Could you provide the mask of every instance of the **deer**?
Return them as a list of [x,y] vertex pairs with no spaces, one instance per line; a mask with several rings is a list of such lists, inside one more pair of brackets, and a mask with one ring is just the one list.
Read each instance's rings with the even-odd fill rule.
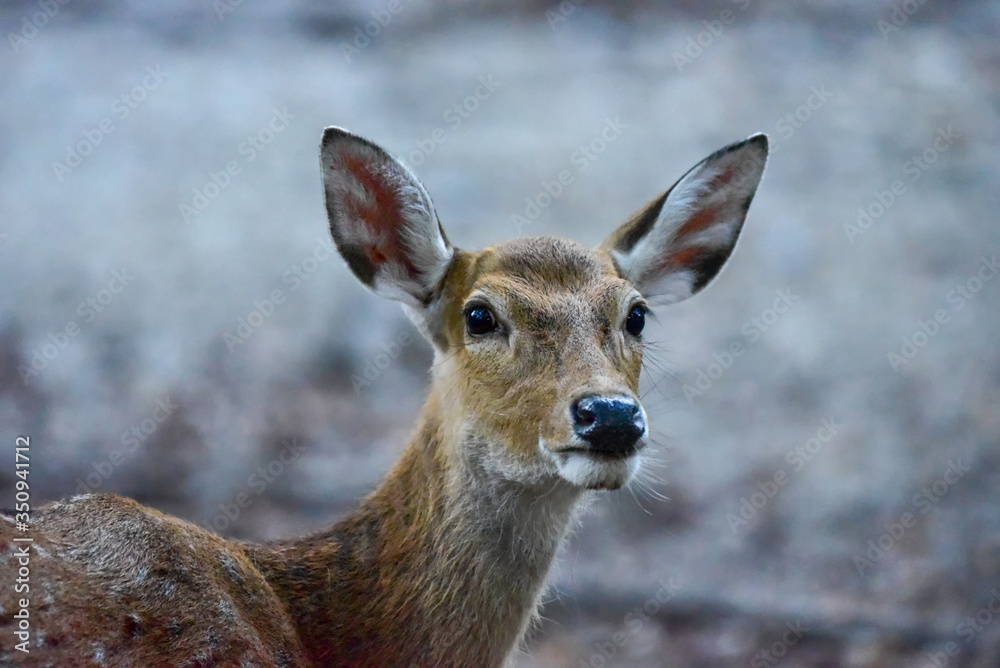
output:
[[[705,288],[731,256],[762,175],[768,152],[768,137],[759,133],[710,155],[618,227],[596,249],[561,237],[519,237],[476,251],[461,250],[450,243],[427,191],[407,166],[376,144],[336,126],[323,133],[320,150],[325,204],[334,243],[350,271],[373,293],[399,302],[434,350],[427,398],[400,457],[378,486],[341,520],[310,535],[262,543],[228,540],[189,522],[109,493],[80,495],[39,507],[19,526],[8,511],[0,522],[0,629],[0,663],[33,666],[439,666],[485,667],[514,665],[536,616],[553,561],[590,497],[626,486],[636,477],[650,437],[639,391],[644,324],[653,306],[680,302]],[[17,594],[12,585],[28,564],[30,587]],[[28,609],[30,632],[14,613]]]

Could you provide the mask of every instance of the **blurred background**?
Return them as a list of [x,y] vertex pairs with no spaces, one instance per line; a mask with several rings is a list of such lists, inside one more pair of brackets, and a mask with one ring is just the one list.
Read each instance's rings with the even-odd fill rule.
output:
[[0,470],[2,489],[11,490],[14,436],[31,435],[34,502],[98,489],[123,494],[231,537],[265,539],[319,529],[374,486],[401,450],[424,396],[431,353],[396,305],[369,295],[330,251],[318,171],[317,146],[323,126],[336,124],[371,138],[412,166],[431,193],[452,242],[468,249],[523,235],[563,235],[592,244],[713,150],[761,130],[772,137],[772,156],[736,253],[718,280],[696,299],[661,311],[647,332],[660,351],[642,379],[656,439],[650,473],[631,490],[600,496],[563,552],[523,666],[1000,666],[1000,266],[1000,4],[994,1],[767,2],[546,2],[227,0],[88,2],[4,2],[0,19],[0,433],[7,463]]

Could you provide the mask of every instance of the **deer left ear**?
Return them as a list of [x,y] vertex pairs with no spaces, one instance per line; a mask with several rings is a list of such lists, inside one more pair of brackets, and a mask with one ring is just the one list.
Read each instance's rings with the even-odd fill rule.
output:
[[678,303],[700,291],[716,276],[733,251],[747,212],[762,176],[768,152],[768,140],[764,134],[757,134],[744,141],[723,148],[696,165],[672,187],[612,233],[600,247],[611,255],[621,276],[631,281],[644,297]]
[[340,253],[356,276],[369,288],[378,294],[420,309],[430,301],[453,256],[454,250],[440,225],[429,195],[408,168],[374,143],[336,127],[325,129],[321,146],[321,163],[326,205],[332,236]]

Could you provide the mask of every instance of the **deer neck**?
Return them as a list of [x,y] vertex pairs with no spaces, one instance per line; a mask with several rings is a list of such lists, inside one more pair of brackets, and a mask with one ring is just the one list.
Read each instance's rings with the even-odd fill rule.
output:
[[447,427],[437,393],[432,391],[411,442],[379,488],[353,513],[323,533],[276,545],[275,590],[282,595],[299,623],[309,655],[353,658],[366,665],[501,665],[519,643],[534,615],[552,561],[572,522],[580,491],[557,479],[535,486],[503,479],[474,454],[488,444],[470,443],[448,448],[448,439],[464,437]]

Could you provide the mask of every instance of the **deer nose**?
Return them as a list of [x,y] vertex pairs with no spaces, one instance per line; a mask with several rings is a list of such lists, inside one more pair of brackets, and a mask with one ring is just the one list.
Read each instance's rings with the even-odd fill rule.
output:
[[626,456],[639,449],[640,445],[639,438],[645,431],[645,422],[642,411],[636,401],[626,396],[607,396],[592,395],[579,398],[571,407],[575,433],[586,442],[596,452],[609,455]]

